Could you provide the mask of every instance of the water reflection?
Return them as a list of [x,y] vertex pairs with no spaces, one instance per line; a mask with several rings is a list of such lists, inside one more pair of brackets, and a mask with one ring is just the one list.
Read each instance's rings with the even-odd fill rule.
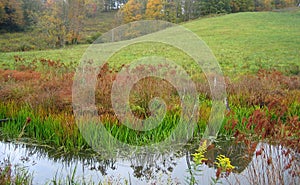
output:
[[243,171],[238,175],[234,174],[227,180],[232,184],[241,184],[241,182],[245,184],[280,184],[287,184],[296,185],[300,183],[300,155],[295,151],[285,147],[278,145],[270,145],[266,143],[259,143],[257,146],[251,161]]
[[[191,154],[195,152],[197,145],[191,145],[180,151],[167,154],[141,152],[135,155],[111,159],[103,159],[101,156],[91,152],[86,154],[76,155],[58,155],[56,151],[42,147],[30,146],[30,145],[5,142],[0,142],[0,162],[8,158],[13,165],[17,164],[25,166],[34,175],[33,184],[43,184],[50,181],[57,173],[63,179],[72,173],[76,167],[76,177],[87,181],[91,180],[95,182],[103,181],[108,178],[126,179],[133,184],[149,184],[153,183],[160,184],[186,184],[191,175],[195,175],[197,181],[201,184],[210,184],[211,177],[215,177],[215,169],[210,165],[203,165],[199,167],[202,171],[197,176],[195,171],[190,170],[193,163]],[[255,147],[255,151],[250,155],[246,152],[247,148],[244,144],[235,144],[227,141],[218,143],[217,147],[210,149],[207,154],[209,159],[213,160],[219,154],[223,154],[230,158],[234,166],[236,166],[236,172],[232,174],[226,179],[222,179],[222,184],[268,184],[272,183],[279,184],[296,184],[299,180],[300,169],[299,164],[299,154],[280,146],[274,146],[260,143]],[[289,170],[285,168],[290,164]],[[263,152],[259,153],[262,149],[263,147]]]
[[101,156],[94,153],[74,155],[58,155],[54,150],[43,147],[30,146],[25,144],[5,142],[0,142],[0,161],[3,161],[7,159],[14,165],[18,164],[26,167],[29,171],[34,173],[34,184],[48,182],[57,174],[63,179],[72,173],[74,168],[76,167],[76,175],[78,178],[91,179],[95,182],[101,181],[108,176],[121,177],[125,179],[131,179],[132,184],[141,183],[149,183],[157,180],[157,175],[160,174],[162,181],[170,178],[173,170],[177,165],[177,160],[181,157],[180,153],[170,155],[141,153],[124,158],[112,159],[102,159]]

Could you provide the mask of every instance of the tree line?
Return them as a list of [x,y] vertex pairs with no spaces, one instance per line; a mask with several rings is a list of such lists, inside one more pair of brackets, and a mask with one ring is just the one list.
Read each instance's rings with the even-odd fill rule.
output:
[[73,27],[79,27],[80,19],[95,16],[97,12],[104,11],[119,10],[118,17],[123,23],[143,19],[160,19],[172,22],[177,22],[186,21],[210,14],[230,13],[250,11],[264,11],[298,5],[300,0],[0,0],[0,28],[10,31],[20,31],[31,27],[42,21],[45,17],[46,20],[54,23],[67,25],[64,29],[69,30],[76,35],[76,32]]
[[299,4],[300,2],[299,0],[149,0],[145,1],[141,0],[128,0],[127,4],[121,8],[118,15],[120,20],[125,23],[142,19],[159,19],[177,23],[179,22],[186,21],[208,15],[213,14],[223,14],[240,12],[253,11],[268,11],[273,9],[277,9],[294,6]]
[[60,47],[66,44],[76,44],[80,38],[80,33],[84,26],[83,22],[85,18],[96,16],[97,13],[103,10],[104,5],[107,0],[35,0],[0,0],[0,31],[3,33],[7,32],[28,31],[33,30],[43,34],[43,41],[47,42],[50,47]]
[[116,15],[116,24],[126,23],[143,19],[150,19],[163,20],[176,23],[193,19],[211,14],[218,14],[251,11],[262,11],[298,5],[300,0],[0,0],[0,32],[7,32],[23,31],[35,29],[44,34],[43,40],[51,47],[60,47],[66,44],[77,44],[81,36],[80,34],[83,28],[85,19],[97,16],[98,12],[109,11],[118,11]]

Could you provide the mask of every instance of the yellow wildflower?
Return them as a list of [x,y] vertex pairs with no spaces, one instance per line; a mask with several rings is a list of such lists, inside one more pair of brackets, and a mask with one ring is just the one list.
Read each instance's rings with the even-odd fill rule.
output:
[[203,163],[203,162],[208,160],[207,157],[206,159],[204,155],[207,151],[207,141],[205,140],[199,147],[196,151],[196,153],[192,154],[193,158],[193,161],[197,164],[195,165],[199,165]]
[[223,155],[217,155],[219,156],[215,159],[218,160],[214,163],[216,164],[218,169],[221,169],[222,172],[226,172],[231,171],[235,168],[232,164],[231,166],[231,162],[230,159]]

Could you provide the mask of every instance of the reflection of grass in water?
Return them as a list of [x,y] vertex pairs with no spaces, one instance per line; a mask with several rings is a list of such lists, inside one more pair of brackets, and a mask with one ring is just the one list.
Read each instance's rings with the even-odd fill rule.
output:
[[[58,171],[57,171],[55,176],[53,177],[49,183],[57,185],[66,185],[64,184],[81,185],[83,184],[88,185],[94,185],[98,184],[105,185],[129,185],[133,184],[131,179],[131,175],[129,174],[128,173],[129,178],[125,178],[120,176],[106,175],[100,180],[96,181],[91,178],[93,177],[76,176],[77,169],[76,165],[75,168],[69,172],[66,177],[60,176],[58,175]],[[150,184],[157,184],[176,185],[180,183],[176,180],[178,179],[172,179],[170,175],[166,178],[164,178],[160,175],[153,179]]]
[[[205,157],[205,156],[207,152],[207,139],[206,141],[205,139],[193,155],[192,153],[194,163],[193,165],[193,169],[194,170],[190,171],[191,177],[189,178],[190,180],[190,184],[196,184],[196,181],[195,176],[203,175],[200,173],[202,172],[201,168],[204,163],[208,164],[208,163],[212,162]],[[211,184],[215,184],[219,183],[220,178],[227,178],[235,167],[231,164],[230,158],[229,158],[222,154],[220,154],[213,160],[215,161],[211,164],[215,166],[217,170],[216,171],[215,177],[211,177]]]
[[75,166],[73,170],[71,170],[69,174],[68,173],[66,177],[63,177],[61,172],[60,174],[61,174],[59,178],[59,174],[58,170],[53,178],[52,177],[51,183],[56,184],[54,185],[69,184],[92,184],[92,182],[88,183],[84,181],[86,180],[82,179],[80,179],[80,180],[76,178],[76,176],[77,166]]
[[[213,147],[207,151],[215,154],[211,157],[206,151],[205,142],[192,154],[194,162],[190,171],[191,176],[186,178],[195,184],[197,177],[203,176],[203,169],[201,165],[204,163],[210,167],[213,167],[212,161],[219,157],[218,163],[214,163],[217,165],[215,170],[216,178],[218,174],[220,178],[213,179],[213,183],[246,184],[298,184],[300,178],[299,153],[289,148],[286,148],[280,145],[272,145],[265,143],[254,144],[254,149],[248,150],[247,145],[244,144],[235,146],[234,142],[225,147],[228,150],[223,150],[219,151]],[[242,156],[241,158],[239,153],[230,153],[233,151],[239,150],[244,147]],[[232,169],[231,163],[228,159],[232,159],[232,164],[234,164],[234,169]],[[227,158],[223,156],[220,158],[220,153],[226,154]],[[234,173],[229,174],[230,170]],[[222,148],[225,146],[219,146]],[[224,173],[223,176],[220,174]]]
[[23,166],[15,165],[11,164],[10,160],[8,159],[3,160],[5,161],[0,161],[0,184],[7,185],[11,184],[18,185],[28,185],[32,184],[33,176],[33,175],[28,172],[26,168],[22,167]]
[[252,159],[252,161],[247,167],[241,174],[236,174],[230,181],[237,184],[245,183],[266,185],[269,184],[298,184],[300,177],[299,154],[294,151],[290,149],[285,148],[279,145],[270,145],[261,143],[257,148]]

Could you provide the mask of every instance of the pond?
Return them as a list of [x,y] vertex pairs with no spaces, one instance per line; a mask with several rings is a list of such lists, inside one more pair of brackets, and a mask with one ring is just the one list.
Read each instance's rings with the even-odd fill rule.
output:
[[[53,150],[38,146],[31,146],[27,144],[1,141],[0,144],[0,162],[9,160],[12,165],[22,167],[33,174],[33,184],[41,184],[50,183],[54,180],[70,178],[74,173],[76,182],[113,182],[113,184],[124,184],[126,181],[129,184],[188,184],[189,180],[193,176],[199,184],[211,184],[211,177],[216,178],[216,170],[213,166],[204,164],[197,167],[196,171],[193,166],[193,160],[191,154],[195,152],[193,149],[184,149],[179,152],[175,152],[167,154],[139,154],[128,157],[121,157],[113,159],[102,159],[97,155],[61,155]],[[230,158],[232,163],[236,167],[235,171],[225,178],[221,178],[219,182],[223,184],[299,184],[300,180],[299,175],[300,169],[299,165],[300,155],[291,150],[278,145],[271,145],[264,143],[257,144],[254,151],[249,155],[246,151],[246,147],[242,144],[234,144],[225,142],[218,144],[221,146],[216,147],[208,152],[208,158],[214,157],[219,153],[223,154]]]

